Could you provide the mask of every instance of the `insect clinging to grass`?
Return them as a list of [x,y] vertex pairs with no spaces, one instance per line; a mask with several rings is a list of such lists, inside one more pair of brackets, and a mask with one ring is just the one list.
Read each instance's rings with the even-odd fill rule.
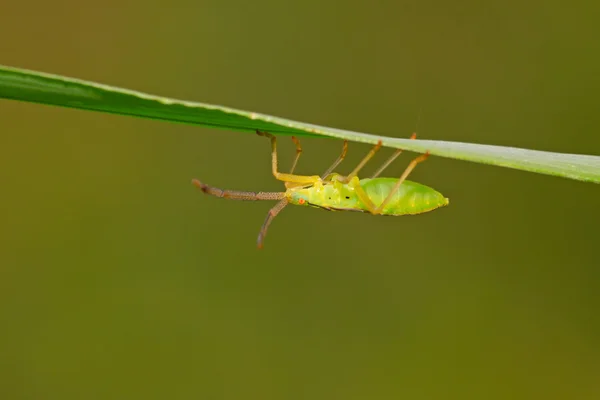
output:
[[[383,215],[396,216],[421,214],[449,204],[449,200],[432,188],[406,179],[416,165],[428,159],[429,151],[412,160],[399,178],[383,178],[378,176],[401,154],[402,150],[396,150],[388,160],[369,178],[359,179],[357,174],[382,146],[382,141],[378,142],[349,175],[345,176],[332,172],[347,155],[348,142],[344,141],[342,152],[332,165],[320,176],[295,175],[294,171],[302,151],[299,139],[292,137],[296,147],[296,154],[289,173],[281,173],[278,169],[277,144],[275,136],[265,132],[257,131],[258,135],[270,138],[272,159],[272,173],[276,179],[284,182],[286,188],[285,192],[249,192],[218,189],[193,178],[192,183],[206,194],[229,199],[253,201],[262,200],[278,201],[277,205],[270,209],[259,233],[257,241],[258,248],[262,248],[268,227],[272,221],[287,204],[310,206],[332,211],[349,211],[368,212],[374,215]],[[417,134],[413,134],[410,139],[415,139]]]

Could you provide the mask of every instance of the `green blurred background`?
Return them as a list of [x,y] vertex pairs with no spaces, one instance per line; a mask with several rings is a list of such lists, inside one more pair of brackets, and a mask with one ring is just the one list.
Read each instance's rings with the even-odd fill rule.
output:
[[[565,179],[434,157],[414,171],[413,179],[436,188],[451,199],[450,207],[416,217],[390,218],[289,207],[272,223],[264,251],[255,250],[256,236],[271,203],[231,202],[202,195],[189,183],[193,176],[215,186],[243,190],[280,190],[282,185],[271,177],[268,141],[255,135],[0,100],[0,217],[0,399],[533,399],[591,399],[600,397],[600,325],[599,186]],[[4,0],[0,12],[0,63],[85,79],[171,97],[225,105],[340,128],[407,138],[417,128],[421,138],[504,145],[572,153],[599,154],[600,5],[593,1],[550,2],[408,1],[385,2],[177,1],[32,1]],[[338,156],[341,141],[306,138],[298,172],[318,175]],[[340,172],[348,172],[370,147],[354,143]],[[288,168],[295,150],[290,140],[281,140],[281,165]],[[403,155],[386,173],[399,176],[411,155]],[[387,149],[364,171],[367,175],[392,151]]]

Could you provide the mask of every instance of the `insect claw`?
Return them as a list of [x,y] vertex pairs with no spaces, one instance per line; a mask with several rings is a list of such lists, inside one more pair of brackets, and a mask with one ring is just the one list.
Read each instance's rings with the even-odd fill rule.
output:
[[291,137],[291,138],[294,143],[297,147],[297,152],[302,152],[302,148],[300,147],[300,143],[298,139],[294,136]]
[[430,152],[428,149],[426,152],[415,159],[416,162],[419,163],[425,161],[430,156]]
[[265,131],[256,130],[257,135],[266,137],[271,138],[275,137],[271,134]]

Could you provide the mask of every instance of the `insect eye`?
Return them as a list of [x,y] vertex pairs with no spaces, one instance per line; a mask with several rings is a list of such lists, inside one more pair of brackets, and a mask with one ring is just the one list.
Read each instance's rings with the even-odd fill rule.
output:
[[350,199],[350,197],[349,196],[345,196],[346,199]]
[[302,198],[301,197],[298,201],[298,204],[303,205],[305,202],[306,201]]

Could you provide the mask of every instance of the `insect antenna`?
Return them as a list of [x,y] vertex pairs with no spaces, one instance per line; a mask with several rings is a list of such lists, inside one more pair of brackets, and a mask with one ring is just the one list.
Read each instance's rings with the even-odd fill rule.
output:
[[202,183],[197,179],[193,179],[192,183],[206,194],[217,197],[236,200],[256,201],[261,200],[280,200],[274,207],[270,209],[258,235],[257,244],[259,249],[263,247],[263,243],[269,226],[272,221],[283,208],[288,204],[289,204],[284,192],[251,192],[228,190],[218,188]]
[[270,209],[264,222],[259,233],[257,240],[257,247],[262,250],[263,246],[264,240],[266,236],[268,228],[272,221],[285,206],[289,204],[286,197],[279,202],[271,209]]
[[249,192],[243,191],[225,190],[204,184],[197,179],[193,179],[192,183],[206,194],[222,198],[237,200],[255,201],[262,200],[280,200],[285,198],[285,192]]

